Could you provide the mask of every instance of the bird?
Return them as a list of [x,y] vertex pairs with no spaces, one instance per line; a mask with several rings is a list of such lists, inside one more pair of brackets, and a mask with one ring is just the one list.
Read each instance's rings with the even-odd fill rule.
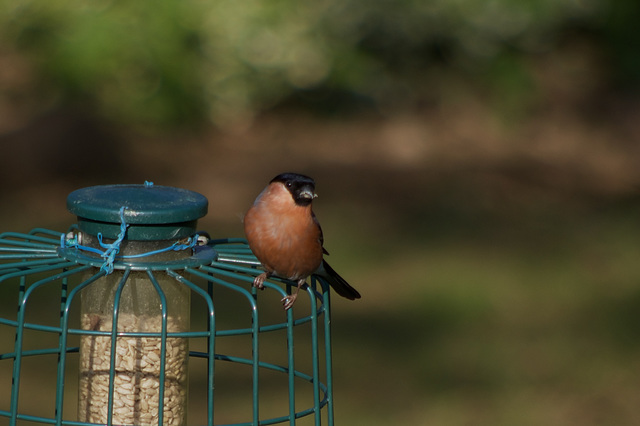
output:
[[324,241],[322,229],[312,209],[312,202],[317,197],[314,180],[308,176],[296,173],[287,172],[275,176],[258,196],[244,217],[244,229],[249,247],[264,269],[253,281],[253,286],[263,290],[265,280],[272,276],[283,278],[297,282],[297,287],[294,293],[284,297],[281,301],[285,310],[291,309],[300,289],[311,274],[324,278],[339,295],[351,300],[360,299],[361,295],[324,260],[324,255],[329,253],[324,249]]

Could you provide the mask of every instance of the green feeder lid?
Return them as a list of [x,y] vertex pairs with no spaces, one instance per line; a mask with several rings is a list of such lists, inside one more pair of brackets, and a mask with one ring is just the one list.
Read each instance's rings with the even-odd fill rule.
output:
[[81,231],[94,235],[100,233],[106,238],[116,239],[121,229],[120,209],[125,206],[124,219],[128,225],[126,238],[130,240],[145,241],[180,239],[193,235],[196,231],[197,220],[207,214],[208,200],[202,194],[183,189],[149,184],[141,185],[108,185],[83,188],[70,193],[67,199],[67,207],[70,212],[78,216],[78,225]]

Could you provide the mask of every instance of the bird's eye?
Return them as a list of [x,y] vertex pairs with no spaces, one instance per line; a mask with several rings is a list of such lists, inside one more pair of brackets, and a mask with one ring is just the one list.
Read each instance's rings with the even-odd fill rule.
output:
[[286,182],[286,186],[287,188],[291,188],[292,186],[292,182]]

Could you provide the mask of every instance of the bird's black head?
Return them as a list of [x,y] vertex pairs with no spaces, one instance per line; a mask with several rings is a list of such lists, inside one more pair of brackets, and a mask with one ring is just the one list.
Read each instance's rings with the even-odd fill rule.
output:
[[315,181],[311,178],[304,175],[293,173],[283,173],[272,179],[270,183],[278,182],[282,183],[291,194],[296,204],[304,206],[311,204],[312,200],[317,196],[315,193]]

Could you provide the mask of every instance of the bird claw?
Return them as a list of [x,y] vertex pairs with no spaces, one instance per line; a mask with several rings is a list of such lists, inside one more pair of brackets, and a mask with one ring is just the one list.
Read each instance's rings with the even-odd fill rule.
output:
[[266,272],[259,275],[255,278],[253,282],[253,286],[261,290],[264,290],[264,282],[266,278],[267,280],[268,275]]
[[297,297],[297,294],[291,294],[293,295],[288,295],[281,299],[281,301],[285,310],[285,311],[291,308],[293,305]]

